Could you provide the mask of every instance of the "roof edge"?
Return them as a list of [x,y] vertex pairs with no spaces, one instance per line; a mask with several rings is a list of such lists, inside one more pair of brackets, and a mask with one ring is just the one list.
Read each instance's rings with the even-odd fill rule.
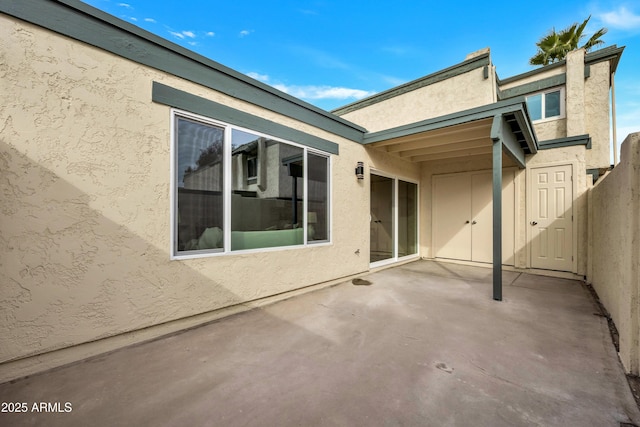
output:
[[526,122],[526,127],[530,134],[532,143],[537,144],[537,139],[533,131],[533,127],[528,118],[524,97],[517,97],[469,109],[454,113],[428,119],[380,131],[365,134],[362,144],[366,145],[385,140],[399,137],[430,130],[441,128],[492,117],[498,114],[522,112]]
[[22,0],[18,2],[11,0],[0,0],[0,13],[10,16],[109,52],[138,63],[185,79],[233,97],[320,128],[335,134],[355,141],[359,140],[366,129],[334,114],[283,92],[163,38],[78,0]]
[[478,68],[490,65],[490,53],[487,52],[431,74],[414,80],[352,103],[346,105],[333,110],[331,112],[338,115],[346,114],[389,99],[438,82],[460,75]]
[[[586,53],[584,59],[585,65],[589,65],[608,60],[612,60],[611,73],[615,72],[625,46],[618,48],[617,45],[612,45],[592,52]],[[496,73],[497,84],[500,85],[507,84],[544,72],[566,65],[566,60],[563,60],[544,66],[513,76],[501,80]]]

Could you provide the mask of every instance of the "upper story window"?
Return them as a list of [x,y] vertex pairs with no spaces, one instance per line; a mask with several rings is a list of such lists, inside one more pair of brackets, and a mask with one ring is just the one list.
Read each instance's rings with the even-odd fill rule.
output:
[[310,244],[329,241],[329,185],[330,159],[328,155],[300,145],[227,124],[213,121],[183,113],[174,113],[174,208],[173,256],[225,253],[234,251]]
[[565,88],[563,87],[527,96],[526,101],[529,114],[531,119],[535,122],[557,119],[565,117]]

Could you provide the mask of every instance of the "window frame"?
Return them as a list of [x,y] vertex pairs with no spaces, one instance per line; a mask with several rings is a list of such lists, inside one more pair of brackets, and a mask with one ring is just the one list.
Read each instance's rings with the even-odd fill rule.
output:
[[[176,260],[189,259],[261,252],[266,252],[332,245],[333,239],[332,219],[333,205],[332,154],[318,149],[248,128],[243,127],[205,116],[173,108],[170,115],[171,124],[170,168],[171,179],[170,185],[170,260]],[[231,210],[233,186],[232,171],[232,136],[233,130],[249,133],[281,143],[287,144],[302,149],[304,162],[303,175],[303,243],[297,245],[268,247],[251,249],[231,250]],[[178,215],[177,196],[178,185],[176,176],[178,145],[178,141],[176,133],[176,125],[178,118],[199,122],[205,125],[224,128],[223,163],[223,248],[219,248],[187,251],[178,251],[176,246],[178,237],[177,220]],[[308,154],[327,158],[327,223],[328,239],[320,241],[308,241]]]
[[[550,89],[529,94],[525,98],[525,103],[527,103],[527,107],[529,110],[528,99],[537,95],[541,95],[541,110],[540,112],[541,118],[536,120],[532,119],[532,123],[535,124],[558,120],[566,118],[566,89],[565,86],[555,87]],[[560,92],[560,114],[556,116],[546,117],[545,118],[546,95],[555,92]]]

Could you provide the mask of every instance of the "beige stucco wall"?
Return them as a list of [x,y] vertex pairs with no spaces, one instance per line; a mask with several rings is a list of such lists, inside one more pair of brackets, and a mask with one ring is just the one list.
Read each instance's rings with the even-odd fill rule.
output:
[[589,77],[585,78],[584,50],[580,49],[567,54],[566,65],[556,67],[500,85],[501,90],[508,89],[565,73],[566,77],[565,94],[565,105],[566,117],[534,123],[534,129],[538,140],[542,141],[586,134],[592,138],[592,148],[585,151],[585,168],[607,168],[610,163],[610,64],[608,60],[589,65]]
[[485,79],[483,73],[483,68],[477,68],[461,75],[423,87],[342,115],[342,117],[364,127],[370,132],[374,132],[449,114],[480,106],[489,104],[495,101],[495,83],[493,78]]
[[[2,198],[0,217],[0,240],[2,321],[0,325],[0,381],[23,375],[203,321],[215,310],[367,271],[369,236],[368,187],[354,177],[355,162],[382,163],[386,170],[418,180],[419,170],[400,161],[384,161],[368,154],[362,146],[302,123],[36,27],[0,15],[0,95],[0,183]],[[170,108],[150,101],[153,80],[340,144],[340,154],[332,157],[332,245],[170,261],[170,121]]]
[[611,171],[598,180],[589,193],[590,221],[590,256],[588,280],[593,286],[615,323],[619,333],[620,357],[627,371],[638,376],[640,372],[640,200],[640,133],[635,133],[628,136],[622,144],[620,163]]
[[531,75],[518,75],[513,77],[514,80],[508,79],[504,79],[509,81],[504,83],[500,82],[499,88],[502,90],[510,89],[519,86],[529,83],[535,82],[540,80],[562,74],[566,72],[566,68],[565,64],[560,66],[555,66],[544,70],[538,69],[537,72]]
[[610,115],[611,111],[610,94],[610,63],[607,61],[590,65],[590,76],[585,81],[584,92],[585,90],[585,113],[586,131],[592,139],[592,149],[586,151],[586,160],[587,168],[605,168],[609,167],[611,163],[610,152],[611,145],[610,132]]

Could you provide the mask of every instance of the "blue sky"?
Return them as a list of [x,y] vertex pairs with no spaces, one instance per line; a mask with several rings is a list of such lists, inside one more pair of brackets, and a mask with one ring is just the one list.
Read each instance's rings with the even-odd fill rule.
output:
[[527,60],[535,53],[535,42],[554,27],[559,30],[592,16],[586,31],[587,36],[603,26],[610,30],[603,38],[607,45],[626,46],[616,76],[616,99],[619,143],[629,132],[640,131],[640,1],[586,1],[580,0],[522,2],[495,0],[491,2],[461,1],[399,0],[395,2],[319,0],[243,1],[184,0],[180,2],[151,0],[84,0],[88,4],[324,109],[330,110],[461,62],[468,53],[488,47],[499,77],[505,78],[531,70]]

